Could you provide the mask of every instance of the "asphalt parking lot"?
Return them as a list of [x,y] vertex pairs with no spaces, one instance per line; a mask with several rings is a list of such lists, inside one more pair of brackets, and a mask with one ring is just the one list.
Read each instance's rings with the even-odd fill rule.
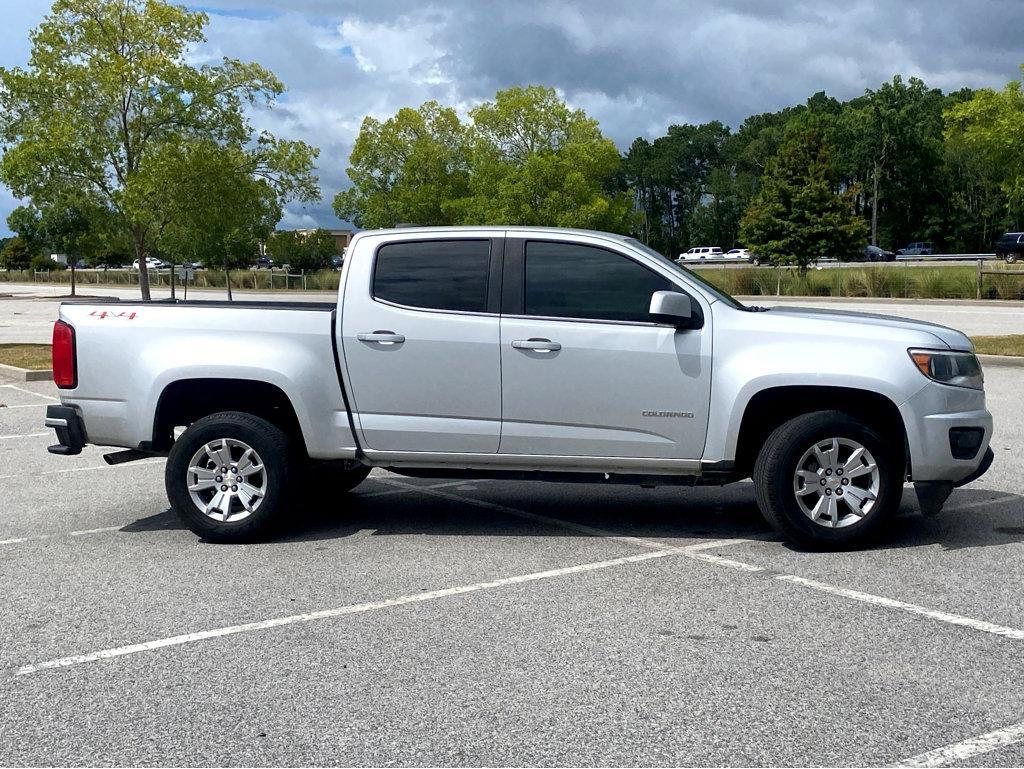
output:
[[1024,761],[1024,499],[1024,427],[1019,415],[1024,369],[991,368],[987,373],[997,459],[987,476],[955,493],[942,517],[922,519],[910,489],[889,536],[873,550],[828,554],[799,553],[780,543],[758,515],[749,483],[718,489],[654,489],[534,483],[422,481],[376,472],[355,491],[320,509],[306,510],[285,539],[260,545],[224,546],[199,542],[167,509],[160,459],[107,468],[94,446],[72,459],[48,455],[42,412],[56,392],[48,383],[0,383],[0,584],[4,607],[0,633],[0,764],[451,765],[887,765],[913,760],[922,765],[1021,765]]

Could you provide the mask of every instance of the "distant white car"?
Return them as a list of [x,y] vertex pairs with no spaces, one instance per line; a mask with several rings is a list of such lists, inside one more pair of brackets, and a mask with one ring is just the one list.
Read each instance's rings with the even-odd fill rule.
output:
[[[171,266],[169,262],[152,257],[146,257],[146,263],[147,269],[165,269]],[[139,269],[139,260],[135,259],[132,265],[132,269],[137,270]]]
[[733,260],[750,261],[752,255],[747,248],[733,248],[726,252],[723,256],[724,259]]
[[723,250],[719,247],[696,247],[690,249],[686,252],[679,255],[677,261],[696,261],[710,259],[719,259],[723,257]]

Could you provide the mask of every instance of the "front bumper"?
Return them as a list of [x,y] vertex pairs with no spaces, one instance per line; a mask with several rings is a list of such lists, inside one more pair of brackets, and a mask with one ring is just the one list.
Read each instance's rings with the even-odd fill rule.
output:
[[49,446],[47,450],[50,454],[65,455],[79,455],[85,444],[85,430],[80,416],[72,407],[58,405],[48,405],[46,413],[45,426],[54,429],[58,440],[57,444]]
[[[910,464],[910,474],[914,482],[942,481],[958,485],[978,477],[986,468],[987,449],[992,435],[992,417],[985,407],[984,391],[933,383],[929,383],[900,407],[906,433]],[[970,456],[955,456],[951,432],[973,427],[981,431],[981,438],[977,443],[976,452]]]

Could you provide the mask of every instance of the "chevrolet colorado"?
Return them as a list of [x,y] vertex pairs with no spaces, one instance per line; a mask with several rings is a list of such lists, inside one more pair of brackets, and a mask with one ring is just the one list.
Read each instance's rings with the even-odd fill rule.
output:
[[978,478],[991,464],[992,417],[986,409],[982,373],[969,339],[953,329],[911,320],[835,311],[744,306],[694,274],[629,237],[595,232],[537,228],[418,228],[360,232],[350,244],[335,304],[226,301],[65,302],[54,328],[54,375],[62,403],[48,408],[46,422],[59,436],[50,452],[75,455],[86,443],[128,449],[106,456],[111,463],[167,455],[165,482],[170,503],[194,531],[211,540],[235,542],[268,535],[287,515],[290,500],[312,489],[337,501],[376,467],[411,476],[488,477],[659,485],[722,484],[752,477],[761,513],[788,539],[807,547],[851,546],[878,532],[899,506],[905,481],[914,482],[923,513],[937,513],[954,487]]

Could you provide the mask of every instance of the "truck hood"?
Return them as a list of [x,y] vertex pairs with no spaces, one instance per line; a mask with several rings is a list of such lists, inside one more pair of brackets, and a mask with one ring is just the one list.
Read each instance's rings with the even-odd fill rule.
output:
[[973,344],[964,333],[951,328],[928,322],[892,316],[841,310],[784,306],[774,306],[769,311],[774,315],[792,316],[795,320],[845,322],[860,325],[868,325],[892,328],[913,332],[930,334],[942,345],[947,346],[951,349],[973,351]]

